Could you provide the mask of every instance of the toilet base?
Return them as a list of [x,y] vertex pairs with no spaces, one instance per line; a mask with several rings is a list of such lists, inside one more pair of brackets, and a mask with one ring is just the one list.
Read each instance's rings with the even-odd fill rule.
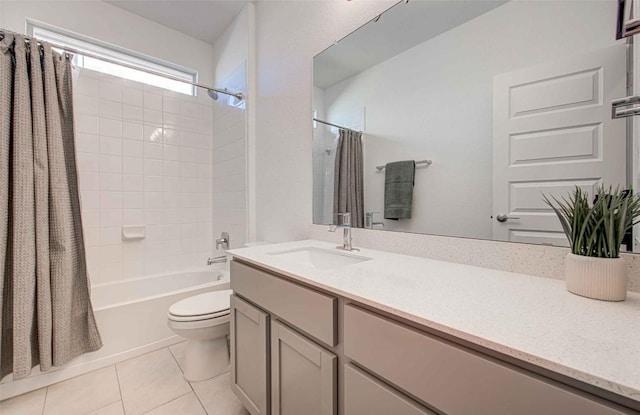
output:
[[211,340],[188,340],[186,345],[184,369],[184,378],[188,381],[202,381],[219,375],[228,371],[230,362],[227,347],[227,339],[224,335],[223,337]]

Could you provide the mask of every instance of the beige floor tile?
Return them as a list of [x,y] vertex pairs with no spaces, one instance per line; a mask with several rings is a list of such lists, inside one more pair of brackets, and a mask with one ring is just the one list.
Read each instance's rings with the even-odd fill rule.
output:
[[249,414],[237,398],[230,389],[230,373],[226,373],[215,378],[199,382],[190,382],[193,388],[204,407],[208,415],[247,415]]
[[44,415],[81,415],[104,407],[121,399],[120,396],[116,371],[114,365],[106,368],[98,370],[49,386],[45,402]]
[[91,412],[86,415],[124,415],[124,411],[123,406],[121,401],[119,401],[114,403],[100,409]]
[[127,415],[139,415],[190,392],[189,384],[183,378],[182,373],[169,350],[165,348],[135,358],[116,365],[121,389],[123,405]]
[[31,414],[40,415],[43,411],[46,393],[46,388],[42,388],[31,392],[8,399],[0,402],[0,414],[5,415],[20,415]]
[[184,359],[186,347],[186,341],[183,342],[179,343],[178,343],[170,347],[169,349],[173,355],[183,373],[184,371]]
[[180,414],[189,415],[207,415],[195,394],[192,392],[154,409],[146,413],[145,415],[176,415]]

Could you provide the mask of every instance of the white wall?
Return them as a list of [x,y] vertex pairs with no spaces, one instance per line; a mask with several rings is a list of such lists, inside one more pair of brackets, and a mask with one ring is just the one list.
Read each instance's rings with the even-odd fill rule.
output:
[[612,35],[615,30],[616,3],[599,1],[553,2],[512,1],[325,90],[325,111],[329,119],[336,120],[355,108],[366,107],[365,210],[382,212],[384,208],[384,174],[377,172],[374,166],[405,159],[433,159],[433,166],[416,168],[413,213],[411,220],[385,221],[385,229],[423,233],[492,239],[492,84],[495,75],[617,44]]
[[236,70],[239,65],[247,61],[249,56],[249,38],[250,10],[254,5],[248,4],[234,20],[231,24],[225,31],[216,41],[213,48],[214,76],[214,84],[218,85],[226,79],[230,74]]
[[99,0],[69,1],[25,1],[3,0],[0,16],[0,27],[20,33],[26,33],[26,18],[30,18],[148,55],[197,70],[201,82],[207,84],[214,83],[213,47],[209,44]]
[[281,241],[308,237],[308,227],[312,220],[312,127],[311,123],[312,61],[313,56],[392,5],[395,1],[272,1],[258,2],[256,9],[256,54],[258,70],[257,88],[256,151],[256,202],[257,240]]
[[[212,102],[207,96],[193,97],[82,69],[74,86],[74,111],[76,115],[76,140],[82,213],[90,276],[93,284],[147,275],[202,267],[213,250],[212,245]],[[146,225],[146,239],[133,241],[122,241],[121,228],[128,225]]]

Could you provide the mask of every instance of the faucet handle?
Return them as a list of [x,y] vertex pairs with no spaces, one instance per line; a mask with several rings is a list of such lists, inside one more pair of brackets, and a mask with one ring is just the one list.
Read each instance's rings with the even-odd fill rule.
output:
[[224,250],[228,249],[229,248],[230,240],[229,233],[225,232],[221,232],[221,238],[215,240],[216,248],[217,249],[219,249],[221,245]]
[[339,213],[337,214],[338,218],[343,217],[341,225],[346,226],[351,226],[351,213],[349,212],[345,212],[343,213]]

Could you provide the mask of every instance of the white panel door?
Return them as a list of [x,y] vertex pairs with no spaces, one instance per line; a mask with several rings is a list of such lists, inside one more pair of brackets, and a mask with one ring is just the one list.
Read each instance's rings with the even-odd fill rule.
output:
[[[542,195],[564,196],[578,186],[590,193],[601,184],[626,186],[626,125],[624,120],[611,119],[611,100],[626,95],[626,45],[618,45],[568,59],[499,75],[494,78],[493,143],[493,237],[498,240],[559,245],[568,245],[559,222],[543,200]],[[496,220],[500,214],[509,216],[505,222]]]

